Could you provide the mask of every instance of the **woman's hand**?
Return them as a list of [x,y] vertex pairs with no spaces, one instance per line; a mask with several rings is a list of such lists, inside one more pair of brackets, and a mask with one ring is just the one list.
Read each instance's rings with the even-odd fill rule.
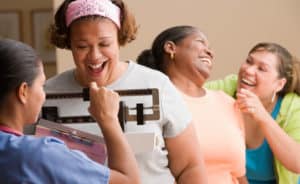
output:
[[90,85],[90,102],[89,111],[91,115],[95,118],[100,126],[103,126],[104,121],[105,122],[115,122],[114,120],[118,117],[119,105],[120,96],[115,92],[104,87],[98,87],[96,83],[92,82]]
[[243,88],[237,92],[237,97],[236,104],[240,109],[243,113],[249,116],[254,120],[258,122],[261,122],[266,119],[266,117],[270,116],[269,112],[267,111],[256,94],[255,94],[249,90]]

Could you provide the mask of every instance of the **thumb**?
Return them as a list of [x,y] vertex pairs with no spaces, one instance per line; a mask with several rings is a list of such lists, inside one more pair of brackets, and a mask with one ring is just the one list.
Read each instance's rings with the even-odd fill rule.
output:
[[91,82],[89,86],[91,88],[89,89],[98,90],[99,89],[97,83],[95,82]]

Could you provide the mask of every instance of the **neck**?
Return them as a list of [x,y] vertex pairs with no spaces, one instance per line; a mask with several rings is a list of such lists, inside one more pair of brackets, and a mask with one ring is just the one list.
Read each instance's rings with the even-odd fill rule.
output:
[[9,104],[5,110],[0,111],[0,125],[7,127],[20,132],[23,132],[23,124],[24,120],[21,118],[20,113],[16,113],[18,112],[14,109],[10,108]]
[[201,97],[205,95],[206,93],[202,85],[199,85],[195,83],[189,79],[182,75],[177,75],[179,74],[172,76],[170,76],[170,79],[175,86],[182,92],[187,95],[193,97]]
[[0,127],[3,126],[1,127],[6,127],[13,130],[17,132],[23,132],[23,127],[12,123],[2,123],[2,120],[0,123]]
[[277,102],[278,98],[278,97],[277,95],[273,101],[268,100],[265,102],[263,102],[263,104],[266,110],[270,113],[272,113],[273,110]]

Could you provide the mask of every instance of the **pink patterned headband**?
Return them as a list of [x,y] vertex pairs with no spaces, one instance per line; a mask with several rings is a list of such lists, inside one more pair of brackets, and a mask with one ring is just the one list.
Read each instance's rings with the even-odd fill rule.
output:
[[78,0],[71,2],[68,6],[66,13],[66,24],[68,28],[72,22],[78,18],[90,15],[99,15],[111,19],[117,26],[120,30],[120,11],[119,7],[114,4],[109,0]]

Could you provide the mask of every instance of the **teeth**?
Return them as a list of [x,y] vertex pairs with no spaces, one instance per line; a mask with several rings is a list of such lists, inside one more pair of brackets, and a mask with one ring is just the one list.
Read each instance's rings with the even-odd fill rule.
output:
[[211,65],[212,63],[212,61],[210,59],[206,58],[201,58],[201,59],[202,62],[206,62]]
[[99,63],[101,64],[89,64],[89,68],[90,67],[94,69],[100,68],[101,67],[103,63]]
[[255,83],[251,81],[244,78],[242,78],[242,81],[247,84],[250,85],[255,85]]

